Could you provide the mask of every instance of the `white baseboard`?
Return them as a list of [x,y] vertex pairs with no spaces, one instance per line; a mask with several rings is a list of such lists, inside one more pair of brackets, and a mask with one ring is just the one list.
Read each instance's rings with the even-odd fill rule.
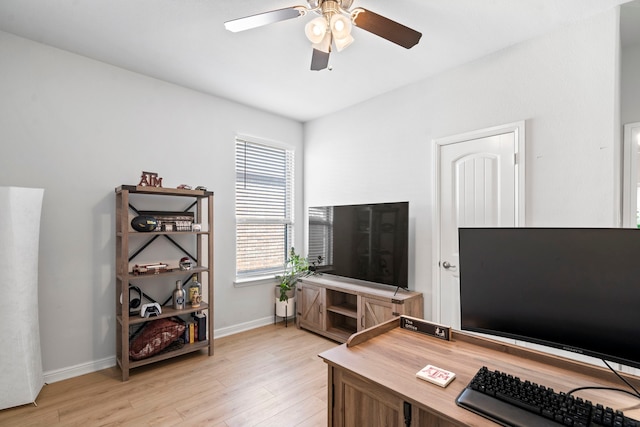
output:
[[90,362],[69,367],[50,371],[44,372],[44,377],[45,383],[49,384],[71,378],[105,369],[112,367],[116,365],[116,359],[114,355],[103,359]]
[[220,338],[253,329],[271,324],[273,324],[274,320],[273,316],[271,316],[236,325],[224,328],[214,330],[214,338]]
[[[44,372],[44,377],[45,383],[49,384],[71,378],[105,369],[110,368],[116,365],[116,359],[114,355],[106,358],[60,369]],[[224,328],[214,330],[214,339],[223,337],[246,331],[271,324],[274,320],[273,317],[267,317],[244,323]]]

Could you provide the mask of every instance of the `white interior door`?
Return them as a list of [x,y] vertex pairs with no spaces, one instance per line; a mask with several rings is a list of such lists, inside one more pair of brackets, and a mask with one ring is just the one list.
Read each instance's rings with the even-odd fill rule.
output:
[[505,227],[522,226],[524,222],[524,122],[513,124],[459,135],[434,141],[434,158],[436,162],[435,193],[434,250],[435,257],[434,268],[434,314],[438,322],[460,329],[458,227]]

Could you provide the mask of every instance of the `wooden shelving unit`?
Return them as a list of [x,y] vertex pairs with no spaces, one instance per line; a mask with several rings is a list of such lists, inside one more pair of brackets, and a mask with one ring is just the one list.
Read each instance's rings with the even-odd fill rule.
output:
[[[213,248],[214,228],[213,192],[198,190],[169,189],[145,186],[121,185],[115,189],[116,199],[116,291],[116,358],[122,372],[122,381],[128,380],[131,369],[204,349],[208,350],[209,356],[213,355],[213,319],[214,281]],[[176,350],[162,353],[140,360],[131,360],[129,356],[131,326],[142,326],[149,321],[177,316],[184,317],[200,311],[207,315],[207,327],[206,340],[187,344]],[[177,310],[171,307],[171,302],[162,306],[162,313],[157,316],[146,318],[130,314],[129,299],[129,287],[132,281],[145,283],[152,287],[157,284],[166,284],[166,280],[176,280],[196,273],[202,286],[203,302],[196,308],[186,305],[185,309]],[[172,198],[174,203],[184,200],[188,203],[184,212],[193,212],[195,223],[201,224],[202,229],[198,231],[162,231],[140,232],[133,230],[130,225],[131,219],[138,215],[139,209],[131,203],[145,203],[144,197],[157,197]],[[142,252],[150,249],[148,245],[152,239],[159,239],[165,244],[180,248],[184,253],[195,261],[196,265],[188,271],[176,269],[155,274],[134,274],[130,265],[135,263],[134,258]],[[195,241],[195,253],[191,254],[174,241],[179,236],[188,236]],[[157,301],[161,304],[165,301]]]

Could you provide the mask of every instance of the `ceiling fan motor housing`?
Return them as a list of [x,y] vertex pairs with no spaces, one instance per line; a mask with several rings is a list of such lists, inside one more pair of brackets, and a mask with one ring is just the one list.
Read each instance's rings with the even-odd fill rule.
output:
[[[310,9],[315,10],[323,14],[325,13],[325,7],[330,7],[336,10],[332,10],[333,13],[336,13],[341,9],[348,12],[348,10],[351,6],[353,4],[353,0],[307,0]],[[326,3],[335,3],[330,6]]]

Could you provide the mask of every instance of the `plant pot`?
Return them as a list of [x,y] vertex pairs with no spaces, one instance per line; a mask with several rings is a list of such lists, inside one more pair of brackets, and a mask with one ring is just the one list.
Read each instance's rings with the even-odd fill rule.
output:
[[279,297],[275,298],[276,316],[281,317],[290,317],[294,316],[295,306],[295,297],[291,297],[286,301],[280,301]]
[[[295,297],[295,287],[286,292],[286,296],[290,299]],[[281,294],[279,285],[278,284],[275,288],[275,295],[276,299],[280,300],[280,294]]]
[[275,290],[275,311],[276,316],[281,317],[290,317],[294,316],[295,306],[295,288],[289,290],[286,293],[288,300],[280,301],[280,287],[276,285]]

